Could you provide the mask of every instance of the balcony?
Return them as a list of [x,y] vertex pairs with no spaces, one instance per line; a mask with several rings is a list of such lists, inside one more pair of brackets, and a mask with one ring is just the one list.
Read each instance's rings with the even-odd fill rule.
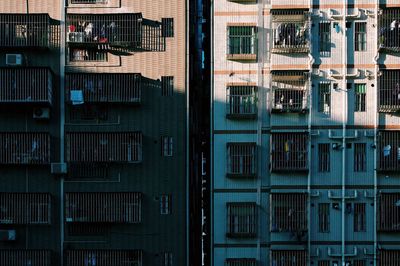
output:
[[115,223],[122,223],[129,224],[141,222],[141,200],[142,196],[141,193],[133,192],[78,192],[74,193],[65,193],[65,215],[67,223],[108,223],[106,224]]
[[271,154],[271,172],[281,172],[308,171],[308,133],[272,133]]
[[227,87],[227,94],[226,117],[229,119],[255,119],[257,116],[257,104],[258,100],[257,95],[257,86],[249,86],[233,85]]
[[379,257],[379,266],[394,266],[399,265],[400,261],[400,250],[392,249],[382,249],[378,252],[380,252]]
[[0,164],[15,165],[45,165],[50,163],[50,135],[47,133],[14,132],[7,132],[9,133],[2,132],[0,135]]
[[400,131],[380,131],[378,137],[379,135],[379,158],[378,171],[383,172],[395,172],[400,170]]
[[9,103],[16,104],[43,104],[50,105],[52,102],[53,74],[49,68],[37,67],[25,67],[23,68],[0,68],[0,104],[5,104]]
[[272,74],[272,112],[278,113],[287,112],[291,112],[304,113],[308,111],[309,107],[309,98],[308,81],[308,77],[306,72],[298,71],[273,71]]
[[309,26],[308,17],[305,10],[271,10],[272,20],[273,45],[271,51],[273,53],[280,53],[284,54],[297,53],[307,53],[310,51],[309,36],[308,38]]
[[270,227],[271,232],[283,232],[300,233],[308,231],[307,218],[307,195],[303,193],[274,193],[270,195],[271,204],[270,206],[271,210],[270,212],[272,216],[271,219],[272,219]]
[[254,24],[241,23],[236,24],[229,24],[227,31],[228,34],[227,39],[227,60],[248,61],[257,61],[257,28]]
[[227,231],[226,236],[230,238],[253,238],[257,236],[258,214],[258,208],[256,202],[231,202],[227,204]]
[[225,266],[256,266],[257,264],[257,263],[256,259],[252,258],[230,258],[225,260]]
[[381,193],[379,197],[378,222],[378,230],[385,232],[400,232],[400,210],[399,206],[400,200],[400,193]]
[[400,70],[382,70],[380,75],[378,79],[379,85],[379,112],[388,112],[386,113],[394,112],[398,112],[400,109]]
[[48,14],[0,14],[0,47],[5,48],[17,48],[21,47],[38,48],[49,48],[50,32],[50,18]]
[[50,194],[46,193],[0,193],[0,225],[10,224],[13,225],[26,225],[51,224],[51,198]]
[[141,92],[142,86],[140,74],[108,73],[95,74],[93,73],[70,73],[66,75],[66,98],[68,103],[72,105],[78,105],[86,103],[93,104],[99,104],[103,103],[112,104],[140,104],[141,100]]
[[[83,249],[81,250],[65,250],[65,255],[64,255],[66,262],[65,266],[99,265],[116,266],[124,265],[141,266],[143,265],[143,252],[140,250],[129,250],[123,249],[121,250],[100,249]],[[89,264],[88,262],[94,262]]]
[[399,27],[400,19],[400,8],[390,8],[388,9],[383,9],[379,15],[378,22],[379,32],[378,43],[380,51],[384,52],[393,53],[400,53],[400,25]]
[[308,253],[306,250],[271,250],[271,254],[270,257],[271,261],[271,265],[283,265],[298,266],[302,266],[307,265],[307,261]]
[[68,14],[66,23],[67,25],[67,42],[70,48],[93,48],[99,50],[120,49],[124,49],[136,51],[165,51],[165,37],[162,36],[162,30],[160,22],[143,19],[140,13],[135,14]]
[[27,265],[38,266],[53,266],[52,259],[52,254],[50,250],[31,250],[27,249],[23,250],[15,249],[2,249],[0,252],[0,265],[4,265],[23,266]]
[[137,163],[142,161],[142,134],[139,132],[102,132],[104,133],[96,132],[68,132],[66,136],[67,143],[66,147],[67,153],[67,161],[71,163]]
[[256,155],[257,149],[256,143],[227,143],[227,152],[228,156],[227,161],[228,162],[227,169],[227,177],[234,178],[256,178],[257,174],[257,166]]

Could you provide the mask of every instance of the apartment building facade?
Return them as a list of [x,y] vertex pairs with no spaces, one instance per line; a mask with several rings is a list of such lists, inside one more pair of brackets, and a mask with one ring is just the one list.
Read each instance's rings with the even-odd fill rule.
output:
[[212,115],[211,218],[211,265],[239,266],[260,265],[315,265],[322,266],[355,265],[400,265],[399,217],[400,195],[399,99],[400,69],[399,61],[400,19],[400,2],[395,0],[216,0],[212,7]]
[[186,151],[187,129],[187,70],[186,1],[168,1],[86,0],[55,0],[41,1],[17,0],[0,3],[0,180],[0,265],[63,265],[67,266],[90,265],[187,265],[187,155]]

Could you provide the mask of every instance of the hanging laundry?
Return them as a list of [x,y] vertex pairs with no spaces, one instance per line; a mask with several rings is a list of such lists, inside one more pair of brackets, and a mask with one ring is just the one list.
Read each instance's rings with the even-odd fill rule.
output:
[[391,150],[391,146],[390,145],[386,145],[385,147],[384,145],[383,153],[384,157],[386,157],[390,155]]
[[397,150],[397,160],[400,161],[400,147],[398,147]]
[[399,200],[395,202],[395,206],[398,207],[400,207],[400,200]]
[[86,35],[92,35],[93,29],[93,25],[92,23],[88,23],[84,30]]
[[35,140],[33,140],[32,145],[32,152],[36,152],[35,151],[38,147],[38,142]]
[[395,21],[392,21],[390,25],[390,29],[393,30],[396,28],[397,20],[393,20]]
[[72,103],[72,105],[79,105],[84,103],[84,99],[82,90],[71,90],[70,93],[70,99]]

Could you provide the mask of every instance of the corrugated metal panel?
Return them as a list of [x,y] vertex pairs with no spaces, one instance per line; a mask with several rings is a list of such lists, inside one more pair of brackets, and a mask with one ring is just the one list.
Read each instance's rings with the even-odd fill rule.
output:
[[53,266],[52,261],[52,256],[50,250],[24,250],[12,249],[14,250],[8,249],[10,250],[0,250],[0,265],[9,266],[24,266],[28,265],[37,266]]
[[378,219],[378,230],[383,231],[396,232],[400,232],[400,193],[382,193],[379,198]]
[[0,224],[51,224],[51,198],[50,194],[46,193],[0,193]]
[[27,132],[23,133],[19,132],[12,132],[8,133],[0,133],[0,164],[30,164],[34,165],[41,164],[50,164],[50,135],[47,133],[39,133]]
[[82,250],[65,250],[65,254],[66,266],[81,266],[85,265],[108,266],[124,266],[122,265],[142,266],[143,260],[143,252],[140,250],[118,250],[96,249],[91,250],[87,249]]
[[300,232],[308,230],[307,221],[307,194],[293,193],[291,194],[287,193],[272,193],[270,197],[271,218],[270,229],[273,232]]
[[280,266],[302,266],[307,265],[307,251],[305,250],[271,250],[271,256],[270,265],[273,266],[279,265]]
[[117,223],[141,223],[141,193],[133,192],[77,192],[75,193],[71,192],[65,194],[65,212],[66,222]]
[[271,171],[301,171],[308,170],[308,133],[272,133],[271,152]]

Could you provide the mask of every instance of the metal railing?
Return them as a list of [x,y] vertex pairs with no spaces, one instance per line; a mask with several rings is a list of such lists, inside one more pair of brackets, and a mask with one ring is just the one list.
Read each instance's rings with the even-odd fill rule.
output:
[[140,250],[132,250],[122,249],[118,250],[102,249],[78,249],[74,250],[64,250],[65,254],[64,256],[66,261],[65,265],[67,266],[100,265],[107,265],[111,266],[116,265],[123,265],[142,266],[143,260],[143,252]]
[[387,50],[391,52],[400,52],[400,8],[391,8],[389,9],[382,9],[378,19],[379,31],[378,42],[379,48],[383,50]]
[[227,236],[232,238],[251,237],[255,237],[257,234],[257,228],[258,214],[257,210],[258,208],[255,202],[237,202],[233,203],[227,203]]
[[271,154],[271,171],[308,171],[308,133],[272,133]]
[[400,193],[381,193],[379,197],[378,220],[378,230],[386,232],[400,232],[400,209],[398,205],[400,201]]
[[227,89],[227,101],[226,112],[228,118],[255,118],[257,114],[257,104],[258,100],[255,86],[229,86]]
[[298,266],[302,266],[307,265],[307,260],[308,254],[307,250],[271,250],[270,256],[271,264],[272,265],[283,265]]
[[400,131],[380,131],[378,135],[379,139],[378,155],[379,161],[378,166],[378,170],[383,172],[388,171],[400,171]]
[[395,112],[400,110],[400,70],[382,70],[378,79],[379,85],[379,112]]
[[227,177],[256,177],[257,168],[256,151],[256,143],[227,143],[227,152],[228,156],[227,161]]
[[303,232],[308,230],[307,225],[307,195],[303,193],[304,194],[296,193],[291,194],[285,193],[274,193],[270,195],[271,199],[271,210],[272,220],[270,230],[273,232]]
[[52,257],[52,252],[49,250],[41,250],[37,249],[33,250],[29,249],[2,249],[0,252],[0,265],[26,265],[49,266],[53,266]]

